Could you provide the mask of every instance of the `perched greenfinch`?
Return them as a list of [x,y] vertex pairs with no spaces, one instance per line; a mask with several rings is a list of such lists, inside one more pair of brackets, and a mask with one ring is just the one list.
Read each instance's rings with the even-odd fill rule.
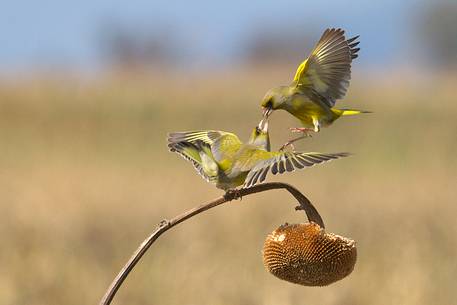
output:
[[339,109],[333,108],[337,100],[345,96],[351,76],[351,61],[358,57],[358,36],[346,40],[343,29],[327,29],[323,34],[307,59],[299,65],[292,83],[288,86],[280,86],[269,90],[263,99],[261,105],[263,109],[264,117],[268,117],[273,110],[281,109],[285,110],[300,120],[304,128],[292,128],[292,130],[305,132],[310,131],[319,132],[321,127],[326,127],[342,116],[359,114],[366,111],[350,109]]
[[210,130],[183,132],[176,132],[168,134],[168,147],[171,152],[175,152],[192,163],[196,171],[207,181],[226,191],[234,189],[239,186],[248,187],[265,180],[266,176],[270,172],[274,175],[278,173],[290,172],[334,159],[347,156],[347,153],[341,153],[329,154],[310,152],[305,153],[301,152],[278,151],[270,152],[270,142],[268,130],[268,123],[264,118],[252,131],[249,141],[243,144],[235,134],[229,132]]

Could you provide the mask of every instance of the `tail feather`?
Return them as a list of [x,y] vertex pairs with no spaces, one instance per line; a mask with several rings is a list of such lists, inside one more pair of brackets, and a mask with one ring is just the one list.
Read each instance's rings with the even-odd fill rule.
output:
[[340,109],[332,108],[332,110],[336,115],[341,116],[347,116],[360,114],[365,113],[373,113],[370,111],[359,110],[353,109]]

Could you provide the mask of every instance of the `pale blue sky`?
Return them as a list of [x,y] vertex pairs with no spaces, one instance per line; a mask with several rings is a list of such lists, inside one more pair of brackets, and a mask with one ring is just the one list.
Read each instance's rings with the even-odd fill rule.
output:
[[173,36],[186,45],[188,61],[205,61],[212,64],[221,64],[235,61],[244,41],[257,29],[264,26],[280,28],[284,25],[308,26],[314,30],[316,39],[325,27],[343,27],[352,35],[361,34],[362,48],[360,63],[365,64],[371,63],[375,65],[414,59],[414,39],[413,35],[414,19],[427,0],[406,0],[366,1],[362,0],[348,1],[329,0],[311,1],[288,0],[282,1],[248,1],[244,0],[220,1],[190,1],[136,0],[132,1],[84,0],[75,1],[53,0],[32,1],[16,0],[3,1],[0,12],[0,69],[7,70],[26,69],[51,65],[60,65],[84,69],[101,65],[99,40],[102,26],[106,24],[115,23],[134,28],[146,28],[162,30],[173,29],[165,34]]

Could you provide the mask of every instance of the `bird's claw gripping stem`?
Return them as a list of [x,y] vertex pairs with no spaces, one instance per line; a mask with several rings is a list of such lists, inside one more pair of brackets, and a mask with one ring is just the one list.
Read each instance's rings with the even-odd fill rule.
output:
[[224,196],[227,200],[233,200],[238,199],[242,200],[242,196],[240,190],[235,188],[236,189],[231,189],[227,190]]

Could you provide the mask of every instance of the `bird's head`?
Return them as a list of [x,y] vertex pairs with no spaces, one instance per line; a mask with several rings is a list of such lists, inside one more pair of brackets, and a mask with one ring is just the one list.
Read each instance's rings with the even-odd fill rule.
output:
[[261,104],[263,111],[264,118],[268,118],[268,117],[274,110],[282,108],[287,99],[287,94],[289,90],[289,87],[285,86],[278,86],[280,87],[273,88],[268,91],[264,97]]
[[264,117],[259,123],[253,130],[250,137],[249,142],[249,144],[251,144],[261,148],[267,151],[270,151],[270,140],[268,130],[268,120]]

